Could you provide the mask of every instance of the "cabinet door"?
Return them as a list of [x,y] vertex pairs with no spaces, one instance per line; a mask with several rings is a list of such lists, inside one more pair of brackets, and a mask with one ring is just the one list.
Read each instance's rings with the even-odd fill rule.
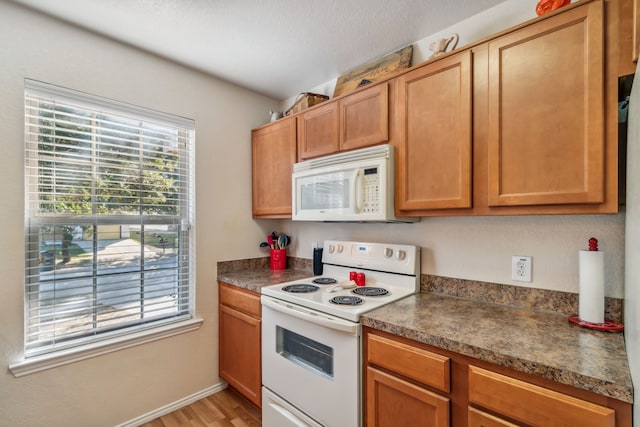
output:
[[442,427],[449,426],[449,399],[388,374],[368,366],[367,372],[366,409],[367,425],[371,427],[422,426]]
[[531,426],[550,427],[570,426],[593,427],[615,427],[616,417],[615,410],[547,389],[497,373],[473,366],[469,366],[469,402]]
[[337,152],[339,148],[339,111],[337,102],[330,102],[301,114],[298,119],[298,147],[299,159],[303,160]]
[[472,74],[471,51],[465,51],[432,63],[397,78],[398,137],[396,197],[396,210],[401,211],[414,211],[471,207],[472,117]]
[[296,160],[296,117],[282,119],[270,125],[252,131],[252,211],[254,217],[277,218],[291,218],[291,204],[292,186],[291,179],[292,167]]
[[259,407],[261,406],[261,321],[257,319],[223,305],[219,305],[219,376]]
[[341,99],[339,103],[340,113],[340,150],[347,150],[361,148],[389,141],[389,83],[386,82]]
[[488,202],[490,206],[511,206],[600,203],[604,201],[605,163],[604,116],[603,3],[598,0],[549,18],[489,42]]

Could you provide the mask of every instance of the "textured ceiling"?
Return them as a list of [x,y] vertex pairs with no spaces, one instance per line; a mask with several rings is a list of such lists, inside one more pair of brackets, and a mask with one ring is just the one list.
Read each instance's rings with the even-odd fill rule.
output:
[[331,80],[356,67],[426,37],[506,0],[195,0],[11,0],[116,39],[171,59],[280,100],[284,99]]

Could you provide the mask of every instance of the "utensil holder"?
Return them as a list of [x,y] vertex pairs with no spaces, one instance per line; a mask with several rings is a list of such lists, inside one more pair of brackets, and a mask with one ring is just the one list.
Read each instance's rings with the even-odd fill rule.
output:
[[271,270],[282,270],[286,269],[286,249],[270,249],[270,264]]
[[323,248],[314,248],[313,251],[313,274],[317,276],[322,275],[323,271],[322,256],[323,252]]

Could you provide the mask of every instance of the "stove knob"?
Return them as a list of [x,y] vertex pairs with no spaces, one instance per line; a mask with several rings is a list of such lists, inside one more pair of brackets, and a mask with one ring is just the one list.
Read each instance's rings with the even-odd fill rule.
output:
[[330,244],[328,248],[329,253],[333,253],[335,250],[335,246],[331,244]]
[[406,257],[406,252],[402,250],[397,250],[395,253],[395,257],[399,260],[404,260]]
[[384,257],[387,258],[391,258],[393,254],[393,250],[390,248],[385,248],[384,253]]
[[342,244],[338,244],[337,248],[337,252],[340,253],[342,253],[344,249],[344,246]]

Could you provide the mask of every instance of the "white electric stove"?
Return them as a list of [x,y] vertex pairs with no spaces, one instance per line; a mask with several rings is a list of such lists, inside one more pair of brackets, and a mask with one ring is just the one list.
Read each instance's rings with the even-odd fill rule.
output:
[[263,401],[262,422],[264,427],[309,426],[355,427],[362,425],[361,343],[359,318],[364,313],[415,293],[419,290],[420,270],[420,250],[417,246],[328,240],[324,242],[322,275],[262,288],[262,345]]

